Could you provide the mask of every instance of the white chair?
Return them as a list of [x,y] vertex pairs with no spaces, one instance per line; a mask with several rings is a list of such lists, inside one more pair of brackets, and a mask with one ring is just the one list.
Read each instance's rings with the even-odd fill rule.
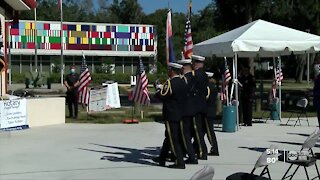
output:
[[286,125],[290,122],[288,121],[292,121],[291,118],[293,114],[296,114],[297,116],[297,120],[295,122],[294,127],[296,126],[299,121],[300,127],[301,125],[301,120],[305,120],[300,118],[302,114],[303,115],[304,115],[306,119],[305,119],[307,122],[308,126],[310,126],[309,123],[307,114],[307,110],[308,100],[305,98],[303,98],[299,100],[296,104],[297,110],[293,111],[292,112],[287,122],[286,121]]
[[[305,172],[306,176],[306,179],[310,180],[309,175],[307,169],[307,167],[313,166],[314,165],[316,169],[317,175],[317,176],[311,179],[316,179],[316,178],[320,179],[320,176],[318,167],[316,163],[316,159],[317,160],[312,149],[316,144],[320,136],[320,130],[317,129],[306,139],[302,146],[300,151],[308,151],[308,152],[311,157],[308,159],[304,161],[298,161],[288,162],[291,163],[291,164],[286,172],[282,178],[282,180],[289,178],[292,179],[298,170],[301,166],[304,167]],[[291,175],[287,175],[292,167],[295,165],[297,166],[293,173]],[[284,158],[286,158],[285,156]]]
[[208,166],[206,165],[205,167],[198,171],[192,176],[190,180],[212,180],[214,175],[214,168],[210,166]]
[[[278,154],[268,154],[268,152],[267,150],[263,152],[256,162],[254,167],[251,173],[239,172],[233,174],[227,177],[226,180],[249,180],[253,179],[258,180],[267,180],[271,179],[271,177],[270,172],[268,166],[273,163],[272,162],[268,162],[268,158],[269,160],[275,158],[276,158],[280,155]],[[264,167],[260,174],[261,175],[258,175],[254,174],[254,173],[257,168],[262,168],[260,167]],[[274,152],[278,149],[275,145],[271,145],[270,148],[267,148],[271,151],[269,152]],[[265,177],[266,173],[268,176],[269,177]]]

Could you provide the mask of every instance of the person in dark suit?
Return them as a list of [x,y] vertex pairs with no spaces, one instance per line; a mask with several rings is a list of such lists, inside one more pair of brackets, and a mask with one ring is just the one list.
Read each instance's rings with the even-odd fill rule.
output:
[[242,87],[240,93],[240,104],[242,108],[242,113],[243,121],[245,126],[252,126],[252,113],[253,109],[252,108],[255,94],[256,84],[254,76],[251,73],[250,75],[250,70],[248,66],[244,66],[242,70],[239,75],[239,81],[242,85]]
[[180,139],[181,131],[180,127],[180,123],[182,119],[184,107],[186,100],[187,94],[185,81],[181,78],[180,73],[182,65],[175,63],[169,63],[168,66],[169,68],[168,73],[170,78],[168,79],[162,87],[158,86],[159,87],[156,93],[156,97],[163,101],[163,108],[162,112],[163,120],[165,123],[166,130],[165,137],[159,158],[159,166],[165,166],[165,162],[168,155],[169,150],[171,150],[176,158],[175,164],[169,166],[169,168],[185,169],[185,163],[183,159],[183,155],[182,146]]
[[213,73],[209,72],[206,72],[207,76],[208,74],[209,82],[209,87],[208,85],[209,90],[207,102],[208,108],[207,112],[207,116],[205,124],[205,131],[207,135],[207,137],[211,145],[211,148],[209,153],[208,154],[208,155],[215,156],[219,156],[219,153],[217,139],[214,130],[214,121],[216,117],[216,103],[218,90],[217,85],[213,77]]
[[185,162],[187,163],[185,164],[198,164],[198,162],[195,156],[195,151],[192,142],[192,137],[197,138],[193,136],[197,133],[194,132],[198,130],[193,127],[196,127],[193,120],[196,112],[195,109],[197,108],[194,106],[195,98],[194,94],[195,88],[194,72],[192,68],[192,63],[191,59],[184,59],[186,60],[181,60],[177,62],[182,65],[183,65],[182,72],[183,75],[186,80],[187,86],[187,97],[183,116],[181,124],[182,136],[183,143],[187,154],[188,154],[188,158]]
[[67,89],[66,96],[66,101],[68,105],[69,114],[68,118],[75,118],[76,120],[78,113],[78,87],[80,84],[79,80],[79,76],[76,72],[76,70],[75,66],[70,66],[70,72],[66,77],[64,81],[64,85],[65,85]]
[[314,80],[313,97],[313,101],[314,107],[317,113],[317,116],[319,128],[320,128],[320,56],[318,56],[320,55],[316,56],[314,68],[315,73]]
[[207,160],[207,153],[208,155],[207,147],[204,140],[204,134],[203,129],[205,121],[207,114],[207,99],[206,99],[208,92],[208,78],[206,72],[205,74],[204,65],[205,57],[200,56],[196,55],[192,55],[194,74],[195,87],[194,94],[195,98],[194,105],[196,113],[195,112],[194,124],[196,124],[197,133],[195,142],[199,143],[197,144],[198,150],[197,148],[198,159]]

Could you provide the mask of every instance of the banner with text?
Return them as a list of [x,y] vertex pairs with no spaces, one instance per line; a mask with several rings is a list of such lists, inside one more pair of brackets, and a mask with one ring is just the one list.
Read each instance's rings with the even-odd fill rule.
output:
[[23,126],[27,126],[27,104],[26,99],[16,99],[12,100],[8,100],[0,101],[0,129],[10,128],[14,127]]
[[108,84],[107,89],[108,87],[107,94],[107,100],[106,104],[108,108],[119,108],[121,107],[120,103],[120,99],[118,87],[118,83],[111,83],[113,84]]
[[103,89],[94,90],[90,90],[89,103],[89,112],[96,112],[103,111],[107,109],[106,102],[107,92],[107,88],[101,88]]

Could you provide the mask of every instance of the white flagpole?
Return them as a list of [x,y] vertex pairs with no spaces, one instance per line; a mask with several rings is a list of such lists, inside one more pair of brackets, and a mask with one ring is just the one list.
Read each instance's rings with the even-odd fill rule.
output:
[[38,66],[37,51],[37,10],[35,9],[37,9],[35,6],[34,11],[34,17],[35,27],[34,31],[35,35],[34,33],[35,43],[35,71],[38,72]]
[[63,13],[62,4],[63,0],[59,0],[58,2],[60,3],[60,24],[61,28],[60,32],[61,44],[61,84],[63,87],[63,81],[64,71],[63,62],[64,64],[63,57]]

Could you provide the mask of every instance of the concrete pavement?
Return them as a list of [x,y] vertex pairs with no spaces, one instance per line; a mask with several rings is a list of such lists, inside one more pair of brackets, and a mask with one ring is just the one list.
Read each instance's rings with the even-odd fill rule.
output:
[[[145,123],[125,125],[121,124],[71,124],[42,127],[18,131],[0,133],[0,180],[19,179],[117,179],[125,180],[130,179],[138,180],[163,179],[189,179],[197,171],[207,165],[214,167],[215,171],[214,179],[224,179],[229,175],[237,171],[251,172],[254,165],[263,150],[273,144],[277,145],[280,150],[299,150],[306,137],[315,130],[317,122],[315,118],[311,118],[309,128],[303,121],[301,126],[294,127],[290,126],[280,126],[278,122],[270,122],[266,124],[255,124],[251,127],[242,127],[237,133],[229,133],[221,132],[221,128],[217,128],[217,135],[220,153],[220,157],[211,157],[206,161],[200,161],[200,165],[187,165],[186,170],[176,170],[157,166],[151,161],[151,157],[157,156],[164,137],[164,125],[157,123]],[[281,162],[269,166],[272,179],[280,179],[285,172],[289,165]],[[305,172],[300,168],[295,179],[305,179]],[[308,168],[310,175],[315,175],[315,167]],[[318,153],[320,146],[313,149]],[[259,174],[262,169],[258,169]]]

